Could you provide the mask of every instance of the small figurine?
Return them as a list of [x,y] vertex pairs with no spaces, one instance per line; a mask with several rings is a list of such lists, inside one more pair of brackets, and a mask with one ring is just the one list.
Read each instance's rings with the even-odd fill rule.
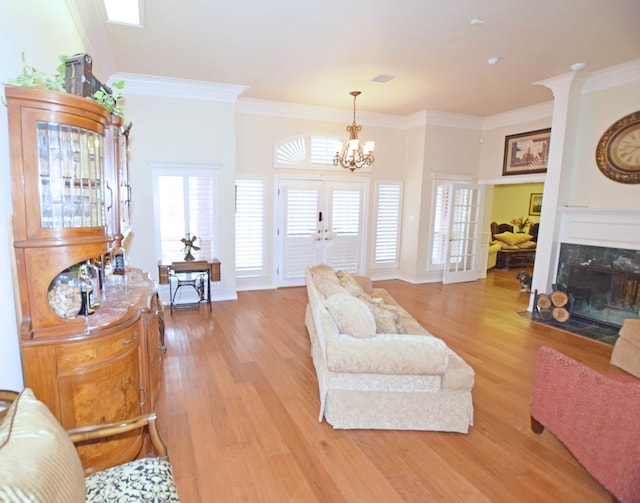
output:
[[196,251],[200,249],[200,247],[194,245],[194,241],[195,242],[197,238],[194,234],[191,239],[184,238],[180,241],[185,245],[184,250],[185,254],[184,261],[193,260],[196,258],[191,254],[192,250],[196,250]]

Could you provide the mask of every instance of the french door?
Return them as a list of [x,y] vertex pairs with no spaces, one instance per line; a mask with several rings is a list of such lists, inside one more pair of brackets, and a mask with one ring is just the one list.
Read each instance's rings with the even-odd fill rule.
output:
[[305,267],[323,263],[327,263],[335,268],[355,273],[362,273],[365,237],[366,181],[354,181],[306,179],[279,179],[277,196],[278,216],[278,230],[277,234],[278,246],[278,286],[291,286],[304,284]]
[[446,246],[443,283],[452,283],[470,281],[475,281],[478,277],[477,255],[480,235],[479,221],[481,208],[481,189],[479,185],[461,184],[451,184],[448,188],[449,192],[447,213],[448,219],[448,235],[446,241]]

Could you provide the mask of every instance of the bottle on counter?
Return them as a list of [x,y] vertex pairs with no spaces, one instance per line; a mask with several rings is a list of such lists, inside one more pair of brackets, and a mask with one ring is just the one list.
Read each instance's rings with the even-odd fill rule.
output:
[[112,284],[111,282],[113,274],[113,269],[112,267],[110,253],[106,253],[103,257],[103,264],[104,278],[105,284]]
[[82,268],[81,266],[79,277],[80,290],[81,302],[81,306],[79,311],[79,315],[86,316],[93,314],[95,311],[95,309],[91,307],[92,302],[93,290],[92,284],[90,278],[82,273]]
[[95,310],[99,308],[103,297],[103,293],[102,282],[100,278],[100,272],[98,268],[94,264],[91,260],[87,260],[85,267],[85,273],[89,278],[91,282],[92,290],[90,301],[90,307]]
[[110,255],[110,261],[112,269],[112,274],[120,276],[124,276],[126,268],[126,261],[125,250],[122,246],[117,246],[112,249]]

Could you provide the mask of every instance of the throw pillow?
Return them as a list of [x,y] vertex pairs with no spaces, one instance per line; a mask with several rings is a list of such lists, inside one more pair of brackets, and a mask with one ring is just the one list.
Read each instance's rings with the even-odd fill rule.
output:
[[335,294],[342,293],[348,293],[348,291],[342,286],[340,284],[333,273],[332,274],[335,281],[329,277],[324,275],[314,275],[313,281],[316,287],[321,294],[326,298],[328,298]]
[[536,242],[532,241],[526,241],[524,242],[519,244],[516,246],[520,249],[532,249],[536,248]]
[[353,295],[358,296],[363,293],[363,289],[359,282],[348,272],[344,271],[337,271],[336,275],[340,281],[341,286],[343,286],[347,291]]
[[[317,264],[319,265],[312,266],[310,269],[311,273],[315,276],[316,275],[329,274],[335,277],[335,272],[333,268],[327,264]],[[336,282],[338,281],[336,278]]]
[[65,431],[45,405],[36,399],[31,389],[26,388],[12,404],[0,426],[0,501],[8,503],[20,503],[29,501],[71,503],[85,501],[85,486],[84,471],[75,447]]
[[376,334],[376,322],[371,311],[363,301],[347,293],[338,293],[328,298],[325,302],[326,307],[336,323],[341,333],[347,334],[357,338],[367,338]]
[[385,303],[383,299],[378,297],[373,297],[363,293],[360,297],[366,302],[370,309],[375,319],[376,329],[376,333],[393,334],[405,334],[404,326],[401,320],[401,313],[397,306]]
[[524,242],[532,239],[531,235],[524,233],[520,233],[504,232],[499,234],[494,235],[494,239],[505,243],[509,245],[514,246]]

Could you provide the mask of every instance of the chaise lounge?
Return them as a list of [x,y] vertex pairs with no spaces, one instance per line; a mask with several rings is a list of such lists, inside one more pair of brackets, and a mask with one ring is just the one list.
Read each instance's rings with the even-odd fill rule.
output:
[[334,270],[325,264],[306,269],[306,283],[308,298],[305,320],[311,342],[311,353],[317,374],[320,396],[320,422],[324,417],[334,428],[359,429],[435,430],[466,433],[473,422],[472,390],[474,383],[474,370],[441,340],[435,337],[417,323],[384,289],[373,288],[369,278]]

